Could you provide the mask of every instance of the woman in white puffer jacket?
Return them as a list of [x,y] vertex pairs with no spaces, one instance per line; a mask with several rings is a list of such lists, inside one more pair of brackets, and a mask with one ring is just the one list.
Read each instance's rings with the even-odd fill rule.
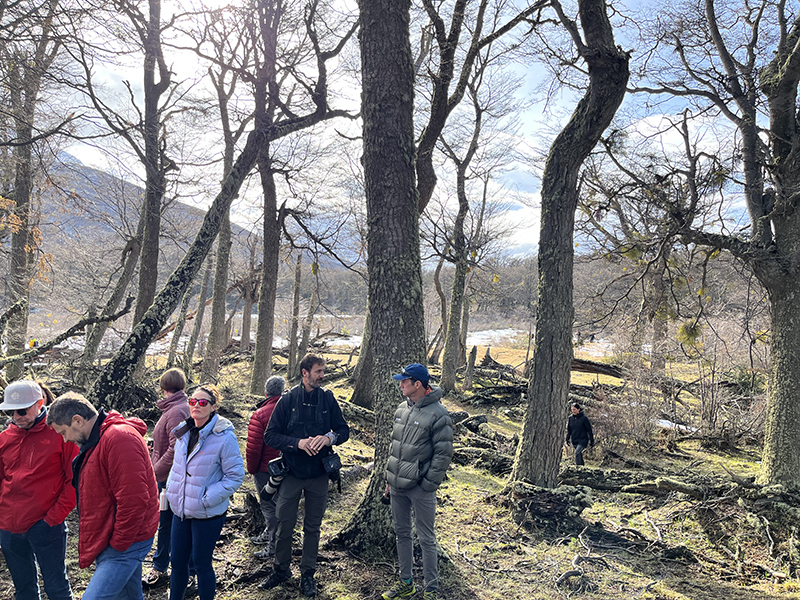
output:
[[191,555],[197,575],[197,587],[200,600],[213,600],[215,593],[216,579],[212,563],[213,551],[225,520],[225,516],[231,497],[244,481],[244,465],[232,422],[215,413],[221,397],[215,385],[205,384],[195,388],[189,401],[191,417],[173,429],[177,438],[173,463],[167,482],[166,497],[173,514],[171,553],[172,572],[170,580],[170,600],[182,600],[189,577],[189,559]]

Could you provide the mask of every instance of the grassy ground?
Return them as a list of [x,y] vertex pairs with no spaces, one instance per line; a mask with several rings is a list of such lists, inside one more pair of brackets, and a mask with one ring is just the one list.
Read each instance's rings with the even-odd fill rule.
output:
[[[581,515],[595,533],[582,536],[556,529],[529,530],[519,527],[498,497],[507,480],[471,466],[453,466],[438,493],[437,527],[440,544],[447,557],[442,563],[440,597],[454,600],[481,599],[557,599],[561,598],[683,600],[800,598],[800,582],[794,578],[781,583],[755,564],[773,565],[779,550],[770,551],[770,541],[782,523],[767,523],[734,502],[716,501],[699,502],[677,493],[657,497],[631,494],[591,492],[593,504]],[[246,518],[234,518],[226,525],[215,556],[219,598],[260,598],[282,600],[301,598],[297,578],[281,589],[261,592],[257,587],[270,565],[254,558]],[[375,599],[396,580],[393,561],[368,561],[338,550],[322,549],[317,577],[322,599],[350,600]],[[715,453],[704,450],[696,440],[687,440],[668,450],[656,447],[640,453],[632,446],[624,447],[631,457],[644,461],[671,475],[690,472],[725,475],[725,468],[744,476],[757,471],[758,450],[752,447],[732,453]],[[242,400],[248,380],[248,364],[226,366],[222,379],[226,416],[234,422],[244,451],[247,421],[254,407]],[[368,482],[364,478],[346,483],[341,494],[332,490],[324,524],[322,546],[342,527],[354,510]],[[475,407],[467,401],[445,400],[449,409],[487,415],[491,426],[508,434],[520,431],[519,409],[510,410],[507,405]],[[371,432],[361,431],[340,449],[345,467],[363,465],[372,458]],[[77,525],[74,512],[70,519],[68,571],[77,597],[85,588],[92,570],[79,571],[76,558]],[[0,558],[0,599],[14,597],[9,576]],[[557,579],[572,568],[577,555],[592,559],[579,564],[583,573],[558,586]],[[254,491],[251,477],[234,497],[235,513],[244,507],[246,493]],[[350,390],[342,378],[330,386],[339,398],[349,399]],[[602,448],[597,448],[588,456],[587,465],[596,467],[605,459]],[[145,591],[150,600],[167,599],[166,586]],[[507,355],[493,350],[492,355],[501,362],[513,363],[523,349]],[[575,374],[584,384],[597,377]]]

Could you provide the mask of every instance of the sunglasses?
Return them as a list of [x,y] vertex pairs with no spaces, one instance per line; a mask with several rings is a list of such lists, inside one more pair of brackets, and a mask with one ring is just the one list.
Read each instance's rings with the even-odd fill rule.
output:
[[191,407],[197,405],[201,407],[204,407],[210,404],[214,404],[214,401],[204,398],[188,398],[188,402]]
[[16,415],[16,416],[23,417],[27,415],[33,405],[31,407],[23,408],[24,409],[7,410],[3,411],[8,417],[12,417]]

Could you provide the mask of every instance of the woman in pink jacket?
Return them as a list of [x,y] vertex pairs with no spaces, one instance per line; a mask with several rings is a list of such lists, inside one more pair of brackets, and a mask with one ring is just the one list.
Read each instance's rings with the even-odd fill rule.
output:
[[[176,438],[173,429],[190,416],[187,393],[185,393],[186,379],[184,372],[176,367],[164,372],[160,379],[160,386],[163,396],[157,403],[157,407],[163,412],[153,431],[153,446],[151,458],[160,494],[165,486],[173,461]],[[170,549],[171,529],[173,514],[168,505],[160,513],[155,553],[153,557],[152,567],[143,577],[143,583],[153,586],[165,578],[170,558]]]

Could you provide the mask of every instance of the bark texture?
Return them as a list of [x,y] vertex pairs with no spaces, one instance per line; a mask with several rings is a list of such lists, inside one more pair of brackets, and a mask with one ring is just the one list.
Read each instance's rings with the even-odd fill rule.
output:
[[589,85],[566,127],[556,138],[549,152],[542,181],[542,211],[539,250],[538,314],[532,376],[528,388],[529,402],[525,418],[522,440],[517,453],[512,480],[527,479],[537,486],[556,487],[564,424],[567,413],[572,346],[573,300],[573,233],[577,200],[577,180],[580,167],[612,119],[623,99],[629,74],[628,56],[615,45],[612,29],[603,0],[579,0],[578,7],[584,39],[580,38],[577,25],[565,17],[558,4],[554,5],[562,22],[569,31],[588,67]]
[[394,549],[394,538],[388,509],[378,501],[385,485],[385,467],[388,460],[393,413],[401,399],[391,375],[410,362],[425,361],[425,350],[422,285],[419,244],[418,201],[414,171],[413,87],[414,75],[409,35],[410,0],[361,0],[359,4],[361,20],[359,32],[363,77],[362,100],[365,185],[367,202],[370,338],[373,354],[374,411],[376,416],[375,467],[365,494],[348,523],[336,538],[354,551],[374,555],[385,555]]

